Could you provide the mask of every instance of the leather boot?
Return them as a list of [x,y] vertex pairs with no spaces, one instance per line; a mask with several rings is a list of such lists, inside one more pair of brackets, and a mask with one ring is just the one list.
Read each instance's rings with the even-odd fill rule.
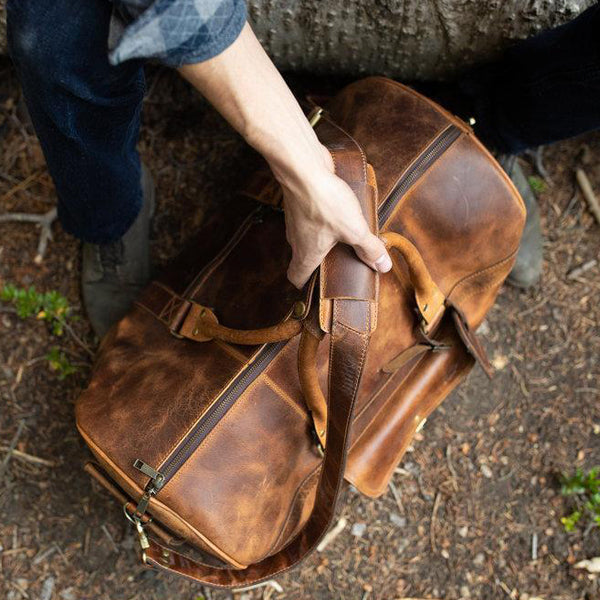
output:
[[115,322],[119,320],[125,315],[140,292],[149,281],[151,273],[149,246],[150,222],[154,212],[155,200],[155,191],[150,172],[142,165],[142,179],[143,203],[141,211],[133,224],[119,240],[106,244],[83,243],[82,278],[82,291],[85,308],[95,333],[101,339]]
[[524,230],[515,264],[507,279],[508,283],[521,288],[528,288],[533,286],[538,282],[542,272],[543,254],[543,239],[541,229],[539,206],[529,183],[519,164],[516,155],[506,155],[498,158],[500,163],[516,186],[524,201],[527,213]]

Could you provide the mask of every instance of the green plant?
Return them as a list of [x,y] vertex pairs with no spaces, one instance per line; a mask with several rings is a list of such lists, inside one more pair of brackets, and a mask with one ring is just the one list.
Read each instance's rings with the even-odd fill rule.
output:
[[594,467],[586,473],[579,467],[573,476],[562,475],[561,480],[561,492],[563,496],[572,497],[575,503],[575,509],[567,516],[562,518],[561,521],[567,532],[573,531],[577,524],[581,524],[585,517],[595,525],[600,526],[600,467]]
[[72,310],[69,306],[67,299],[57,291],[51,291],[43,293],[37,292],[35,287],[19,288],[11,284],[5,284],[0,290],[0,300],[14,305],[18,316],[23,319],[33,316],[50,324],[52,333],[59,336],[63,334],[65,323],[70,319]]
[[45,357],[48,361],[50,369],[55,372],[61,381],[73,373],[77,372],[78,368],[70,362],[66,354],[57,347],[55,345],[46,355]]
[[545,191],[547,187],[545,181],[539,177],[533,176],[528,177],[528,182],[533,191],[537,194],[541,194]]

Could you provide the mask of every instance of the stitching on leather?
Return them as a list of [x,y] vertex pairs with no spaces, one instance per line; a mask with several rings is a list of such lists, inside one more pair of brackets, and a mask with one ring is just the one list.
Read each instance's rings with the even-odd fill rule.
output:
[[242,361],[245,365],[249,358],[237,350],[231,345],[220,340],[214,337],[211,341],[221,348],[231,356],[241,361]]
[[271,553],[280,543],[283,535],[287,527],[292,514],[295,503],[301,491],[306,484],[318,473],[322,466],[322,462],[320,462],[300,483],[297,488],[289,508],[288,513],[277,538],[270,548],[268,552]]
[[291,398],[289,394],[282,389],[268,374],[265,374],[265,383],[272,391],[278,395],[294,410],[301,416],[303,420],[309,422],[309,417],[295,401]]
[[518,252],[518,248],[511,253],[511,254],[497,262],[493,264],[479,270],[463,278],[456,283],[454,285],[449,292],[446,297],[450,299],[451,295],[454,294],[457,289],[468,282],[471,279],[486,272],[491,271],[498,268],[504,264],[512,259]]
[[457,300],[464,301],[479,293],[483,292],[497,286],[501,284],[503,280],[503,276],[498,278],[493,278],[492,282],[482,287],[478,287],[472,290],[466,295],[459,295]]

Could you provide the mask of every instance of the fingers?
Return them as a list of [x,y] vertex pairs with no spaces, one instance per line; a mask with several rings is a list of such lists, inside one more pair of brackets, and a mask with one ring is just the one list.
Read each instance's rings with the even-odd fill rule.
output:
[[389,272],[392,268],[392,262],[385,245],[379,238],[368,230],[365,222],[365,229],[356,236],[348,238],[348,243],[353,247],[358,257],[366,264],[373,269],[382,273]]
[[327,252],[326,252],[321,255],[315,255],[301,259],[295,253],[293,256],[288,267],[287,275],[288,279],[293,285],[299,289],[303,287],[316,269],[319,267]]

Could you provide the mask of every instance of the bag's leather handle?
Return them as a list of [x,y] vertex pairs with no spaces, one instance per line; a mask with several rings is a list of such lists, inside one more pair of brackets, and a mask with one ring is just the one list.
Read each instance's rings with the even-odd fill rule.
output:
[[429,329],[438,322],[445,309],[445,296],[433,280],[425,263],[419,251],[412,242],[400,234],[393,232],[385,232],[381,236],[387,247],[399,251],[408,266],[410,279],[414,288],[418,308],[425,322],[426,329]]
[[291,317],[273,326],[251,330],[233,329],[219,324],[214,314],[207,308],[192,302],[188,313],[177,332],[182,337],[195,341],[206,341],[212,339],[218,339],[227,343],[245,345],[258,345],[287,340],[302,332],[302,321]]
[[[274,555],[242,570],[209,568],[152,540],[145,552],[145,562],[150,566],[186,577],[206,585],[217,587],[243,587],[268,579],[294,566],[314,550],[329,527],[334,515],[339,490],[343,480],[349,435],[354,405],[362,374],[376,307],[376,302],[354,297],[348,293],[352,286],[351,276],[348,280],[349,289],[344,290],[344,281],[338,282],[337,289],[346,296],[333,298],[330,339],[330,364],[328,394],[327,447],[324,456],[313,510],[305,526],[291,543]],[[357,171],[367,172],[364,156],[355,141],[327,120],[321,128],[330,141],[329,146],[334,154],[338,174],[343,177]],[[334,259],[330,263],[330,273],[341,272],[352,275],[352,265],[347,260],[354,261],[354,266],[360,270],[363,263],[351,255],[334,253]],[[376,273],[369,270],[373,279],[373,287],[377,290]],[[358,198],[363,204],[370,200],[365,193]]]

